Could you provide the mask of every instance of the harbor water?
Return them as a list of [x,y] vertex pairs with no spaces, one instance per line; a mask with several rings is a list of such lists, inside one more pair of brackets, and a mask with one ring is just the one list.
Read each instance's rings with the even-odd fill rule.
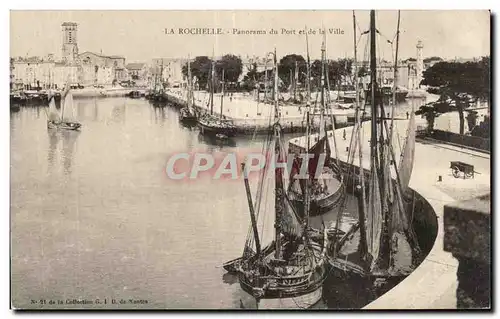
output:
[[[12,300],[15,307],[43,308],[49,305],[32,304],[32,299],[63,300],[65,308],[134,308],[239,309],[245,296],[234,276],[227,275],[220,265],[241,255],[250,222],[244,185],[241,179],[215,180],[207,176],[189,181],[170,180],[165,172],[167,160],[173,153],[203,151],[213,153],[261,150],[263,138],[250,136],[235,138],[234,143],[216,144],[201,137],[197,129],[184,127],[178,120],[178,111],[171,107],[155,108],[145,99],[103,98],[75,100],[76,116],[82,127],[81,132],[47,130],[46,113],[42,107],[22,107],[16,112],[11,112],[11,256]],[[339,294],[356,296],[359,292],[327,290],[332,296],[325,296],[326,301],[317,307],[349,307],[348,303],[336,304]],[[354,200],[349,199],[346,220],[355,220],[357,216]],[[404,115],[409,108],[407,104],[397,108]],[[335,220],[335,211],[322,218]]]

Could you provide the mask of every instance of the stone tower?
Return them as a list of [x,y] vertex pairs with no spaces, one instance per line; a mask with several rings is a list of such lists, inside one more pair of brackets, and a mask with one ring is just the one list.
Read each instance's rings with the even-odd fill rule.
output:
[[422,80],[422,75],[424,70],[423,55],[423,44],[421,40],[418,40],[416,47],[417,48],[416,67],[416,81],[415,85],[418,89]]
[[75,62],[78,56],[77,33],[77,23],[71,22],[65,22],[61,25],[62,27],[63,40],[62,49],[62,57],[63,61],[70,63]]

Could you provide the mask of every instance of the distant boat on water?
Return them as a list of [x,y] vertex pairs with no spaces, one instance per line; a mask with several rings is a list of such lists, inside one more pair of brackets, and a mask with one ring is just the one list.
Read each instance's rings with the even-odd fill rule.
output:
[[222,85],[221,104],[220,114],[216,115],[213,113],[214,97],[215,75],[215,66],[212,62],[211,82],[210,99],[209,101],[210,105],[210,113],[206,113],[198,117],[198,126],[202,134],[206,134],[216,136],[234,137],[236,135],[237,129],[233,122],[231,120],[225,119],[222,113],[224,98],[224,70],[222,70]]
[[193,92],[192,79],[190,63],[190,59],[188,57],[188,80],[186,94],[186,105],[180,109],[180,121],[187,125],[196,124],[197,118],[196,113],[194,107],[194,97]]
[[81,126],[81,123],[77,122],[75,118],[74,111],[73,94],[69,88],[63,92],[62,97],[61,111],[59,112],[56,107],[55,102],[55,98],[49,91],[49,105],[48,118],[47,125],[48,129],[56,129],[75,130],[79,130]]

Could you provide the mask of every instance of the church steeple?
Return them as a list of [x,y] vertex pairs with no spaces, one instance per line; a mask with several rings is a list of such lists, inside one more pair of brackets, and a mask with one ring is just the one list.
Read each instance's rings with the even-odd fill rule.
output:
[[77,32],[77,23],[73,22],[65,22],[61,25],[62,29],[63,39],[62,44],[63,42],[62,49],[62,59],[66,62],[71,63],[75,62],[78,56]]

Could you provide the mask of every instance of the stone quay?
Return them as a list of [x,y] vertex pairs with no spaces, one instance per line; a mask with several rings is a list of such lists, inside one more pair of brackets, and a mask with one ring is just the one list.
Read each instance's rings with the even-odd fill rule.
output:
[[[227,93],[222,103],[221,93],[214,93],[213,114],[221,114],[221,103],[222,105],[222,115],[227,119],[232,120],[241,134],[266,134],[269,130],[269,126],[272,124],[271,120],[274,115],[274,105],[257,100],[253,95],[241,93]],[[305,132],[305,106],[294,104],[280,104],[281,110],[281,124],[285,132],[289,133],[300,132]],[[353,124],[354,116],[354,110],[350,109],[344,110],[340,109],[336,109],[332,112],[335,119],[336,127],[344,127]],[[186,106],[186,94],[184,89],[174,89],[168,88],[165,93],[168,102],[180,106]],[[194,105],[200,112],[210,112],[209,93],[205,91],[194,91]]]

